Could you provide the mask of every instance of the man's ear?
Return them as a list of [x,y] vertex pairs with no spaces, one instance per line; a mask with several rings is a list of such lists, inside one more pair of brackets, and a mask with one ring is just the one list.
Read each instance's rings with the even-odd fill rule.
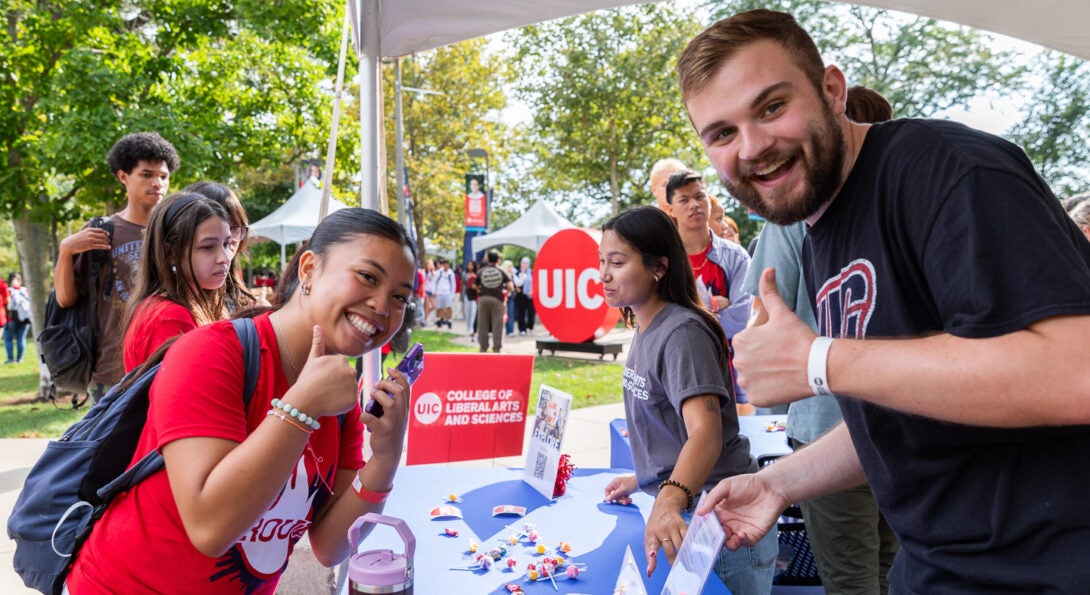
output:
[[839,116],[844,114],[846,110],[847,87],[846,78],[842,71],[836,65],[830,65],[825,68],[823,79],[823,89],[826,100],[835,114]]

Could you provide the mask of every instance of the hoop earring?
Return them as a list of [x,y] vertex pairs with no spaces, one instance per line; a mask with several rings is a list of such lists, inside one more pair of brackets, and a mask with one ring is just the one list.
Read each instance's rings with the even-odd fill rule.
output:
[[309,296],[310,294],[310,289],[309,285],[303,285],[302,294],[304,296]]
[[656,275],[654,275],[653,278],[656,283],[658,283],[660,280],[660,276]]

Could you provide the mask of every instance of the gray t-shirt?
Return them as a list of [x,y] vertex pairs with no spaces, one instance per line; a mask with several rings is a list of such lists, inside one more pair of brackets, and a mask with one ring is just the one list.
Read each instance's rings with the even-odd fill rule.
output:
[[[806,233],[805,223],[801,221],[793,225],[783,226],[767,223],[763,228],[742,287],[743,291],[759,297],[759,280],[764,268],[772,267],[776,269],[777,288],[788,306],[815,331],[816,321],[806,287],[802,280],[802,248]],[[842,416],[835,396],[824,395],[807,398],[790,404],[788,411],[787,435],[803,443],[812,443],[842,420]]]
[[646,492],[655,494],[661,481],[669,478],[688,436],[681,414],[683,401],[693,396],[710,394],[719,396],[723,438],[722,451],[711,473],[702,488],[709,489],[726,477],[757,471],[756,460],[751,456],[748,439],[740,435],[736,411],[729,387],[730,376],[719,363],[723,359],[723,345],[697,314],[680,305],[668,303],[645,329],[639,329],[632,340],[624,371],[623,392],[634,465],[639,486]]

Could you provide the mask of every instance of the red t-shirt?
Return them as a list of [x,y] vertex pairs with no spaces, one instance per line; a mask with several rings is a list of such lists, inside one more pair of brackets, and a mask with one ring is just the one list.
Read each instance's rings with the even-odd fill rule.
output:
[[144,363],[155,350],[168,340],[192,330],[198,326],[191,312],[186,308],[170,300],[160,297],[150,297],[142,304],[128,327],[125,337],[123,351],[125,371],[127,373]]
[[708,258],[712,245],[709,241],[708,247],[701,253],[696,255],[688,255],[698,285],[702,282],[708,289],[712,295],[716,295],[729,296],[729,290],[725,274],[722,268],[717,264]]
[[[189,593],[272,593],[297,541],[308,528],[315,514],[328,502],[336,469],[359,470],[362,466],[363,427],[358,406],[347,415],[343,431],[336,417],[321,418],[321,428],[314,432],[291,477],[286,478],[283,493],[225,555],[211,559],[194,548],[186,534],[164,469],[113,501],[79,553],[67,581],[72,593],[184,592]],[[167,354],[151,389],[149,414],[134,459],[175,440],[190,437],[212,437],[242,442],[265,418],[273,397],[282,397],[289,387],[280,366],[279,354],[268,313],[255,318],[261,345],[261,372],[249,408],[242,408],[243,367],[241,346],[229,321],[208,324],[182,336]]]

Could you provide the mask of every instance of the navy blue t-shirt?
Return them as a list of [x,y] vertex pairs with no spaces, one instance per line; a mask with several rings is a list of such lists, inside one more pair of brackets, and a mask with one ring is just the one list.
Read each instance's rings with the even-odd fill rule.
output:
[[[948,121],[898,120],[871,127],[843,189],[809,232],[803,255],[806,277],[822,336],[857,338],[917,337],[940,332],[967,338],[993,337],[1015,331],[1049,316],[1090,314],[1090,247],[1019,147],[1001,139]],[[903,413],[843,396],[839,402],[864,470],[882,510],[901,540],[901,549],[889,577],[900,593],[1071,593],[1090,589],[1090,474],[1080,468],[1090,457],[1090,426],[1035,428],[995,428],[968,426]]]

